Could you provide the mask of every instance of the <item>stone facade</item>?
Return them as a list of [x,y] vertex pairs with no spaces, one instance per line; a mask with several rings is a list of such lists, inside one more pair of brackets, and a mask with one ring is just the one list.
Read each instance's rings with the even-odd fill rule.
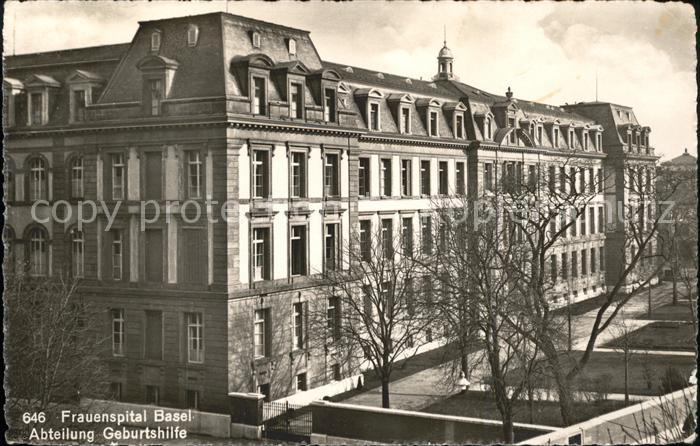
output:
[[[597,222],[604,202],[626,196],[617,178],[623,166],[635,162],[653,169],[655,158],[647,137],[648,129],[639,127],[633,115],[618,123],[615,110],[632,113],[630,108],[601,103],[556,107],[488,93],[458,81],[452,73],[454,60],[446,45],[440,53],[436,80],[423,81],[321,60],[306,31],[223,13],[141,22],[132,43],[7,57],[4,84],[6,146],[6,269],[28,267],[36,277],[69,273],[81,279],[82,291],[105,309],[105,336],[113,339],[112,351],[105,351],[117,397],[132,402],[195,407],[205,411],[228,411],[227,392],[262,391],[275,399],[343,377],[352,371],[336,367],[331,349],[310,346],[306,335],[294,336],[299,320],[306,331],[309,303],[315,299],[314,276],[333,262],[340,266],[348,259],[336,258],[333,250],[349,241],[363,219],[376,228],[382,219],[391,219],[395,235],[410,217],[416,239],[420,237],[421,217],[430,211],[432,199],[443,196],[477,196],[483,189],[487,169],[494,182],[512,162],[524,169],[559,165],[575,153],[573,163],[588,172],[615,171],[608,189],[595,200],[593,219]],[[609,248],[616,240],[602,229],[589,230],[559,248],[560,252]],[[616,271],[600,268],[573,283],[576,299],[596,295]],[[97,217],[80,229],[75,224],[83,200],[97,201]],[[32,220],[32,207],[42,219],[55,207],[65,219]],[[623,132],[641,132],[643,139],[626,148]],[[303,255],[292,254],[302,245]]]

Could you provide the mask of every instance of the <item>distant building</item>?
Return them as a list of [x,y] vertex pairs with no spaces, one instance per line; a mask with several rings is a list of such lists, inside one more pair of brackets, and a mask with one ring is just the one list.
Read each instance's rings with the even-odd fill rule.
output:
[[[607,260],[613,250],[621,250],[621,228],[606,232],[604,202],[630,198],[621,178],[629,174],[649,185],[656,157],[649,141],[649,128],[639,125],[630,107],[598,102],[558,107],[517,99],[510,90],[502,97],[459,82],[453,74],[454,57],[445,43],[438,56],[438,73],[431,82],[321,60],[307,31],[224,13],[208,14],[142,22],[130,43],[6,57],[4,82],[6,149],[6,270],[23,267],[38,278],[68,272],[82,280],[82,292],[104,307],[104,336],[112,340],[106,352],[115,399],[225,412],[228,391],[259,391],[275,399],[338,380],[351,374],[334,355],[332,338],[324,348],[312,348],[307,337],[308,304],[315,296],[311,275],[346,264],[340,249],[354,231],[362,235],[379,228],[417,240],[430,238],[432,197],[477,194],[502,180],[570,169],[577,179],[572,187],[590,187],[600,177],[608,182],[551,260],[562,289],[573,301],[597,295],[612,281],[624,262]],[[75,218],[80,200],[105,201],[106,210],[98,206],[96,219],[79,229]],[[325,304],[330,329],[344,310],[330,298]],[[30,208],[36,203],[41,217],[57,204],[59,218],[33,221]],[[562,166],[572,148],[576,158]],[[141,228],[141,207],[148,219]],[[113,223],[109,219],[119,203]]]

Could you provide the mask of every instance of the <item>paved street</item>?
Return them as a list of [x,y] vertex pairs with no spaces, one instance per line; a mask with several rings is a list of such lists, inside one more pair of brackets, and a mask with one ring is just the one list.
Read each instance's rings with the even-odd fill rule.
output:
[[[449,388],[445,385],[445,369],[448,364],[442,364],[396,381],[391,383],[390,392],[390,399],[392,408],[409,410],[419,410],[451,395],[457,392],[457,389]],[[597,310],[593,310],[572,318],[573,350],[582,350],[586,348],[587,338],[594,323]],[[381,406],[381,388],[376,388],[342,401],[343,403],[373,406]],[[646,291],[634,297],[626,304],[624,314],[628,317],[646,314],[648,310],[648,295]],[[671,284],[664,283],[652,289],[652,309],[671,302]],[[596,347],[604,344],[615,337],[615,330],[609,329],[600,335],[596,343]],[[627,325],[633,330],[655,321],[651,320],[636,320],[627,320]],[[480,378],[489,373],[487,367],[482,367],[470,377],[473,382],[478,382]],[[475,360],[477,356],[482,356],[481,351],[470,355],[470,361]]]

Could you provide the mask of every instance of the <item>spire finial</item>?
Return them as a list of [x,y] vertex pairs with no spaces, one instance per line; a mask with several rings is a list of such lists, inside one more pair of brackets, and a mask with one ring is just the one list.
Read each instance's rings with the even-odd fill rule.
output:
[[446,46],[446,26],[444,23],[443,28],[444,26],[444,46]]
[[506,94],[506,98],[507,96],[508,100],[512,99],[513,94],[509,85]]

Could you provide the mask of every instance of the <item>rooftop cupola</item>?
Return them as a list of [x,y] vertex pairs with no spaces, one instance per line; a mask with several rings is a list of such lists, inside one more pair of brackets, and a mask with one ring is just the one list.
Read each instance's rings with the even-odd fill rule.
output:
[[436,80],[444,80],[455,79],[453,72],[453,62],[454,58],[451,51],[446,44],[446,32],[443,46],[439,52],[438,59],[438,74],[433,78]]

